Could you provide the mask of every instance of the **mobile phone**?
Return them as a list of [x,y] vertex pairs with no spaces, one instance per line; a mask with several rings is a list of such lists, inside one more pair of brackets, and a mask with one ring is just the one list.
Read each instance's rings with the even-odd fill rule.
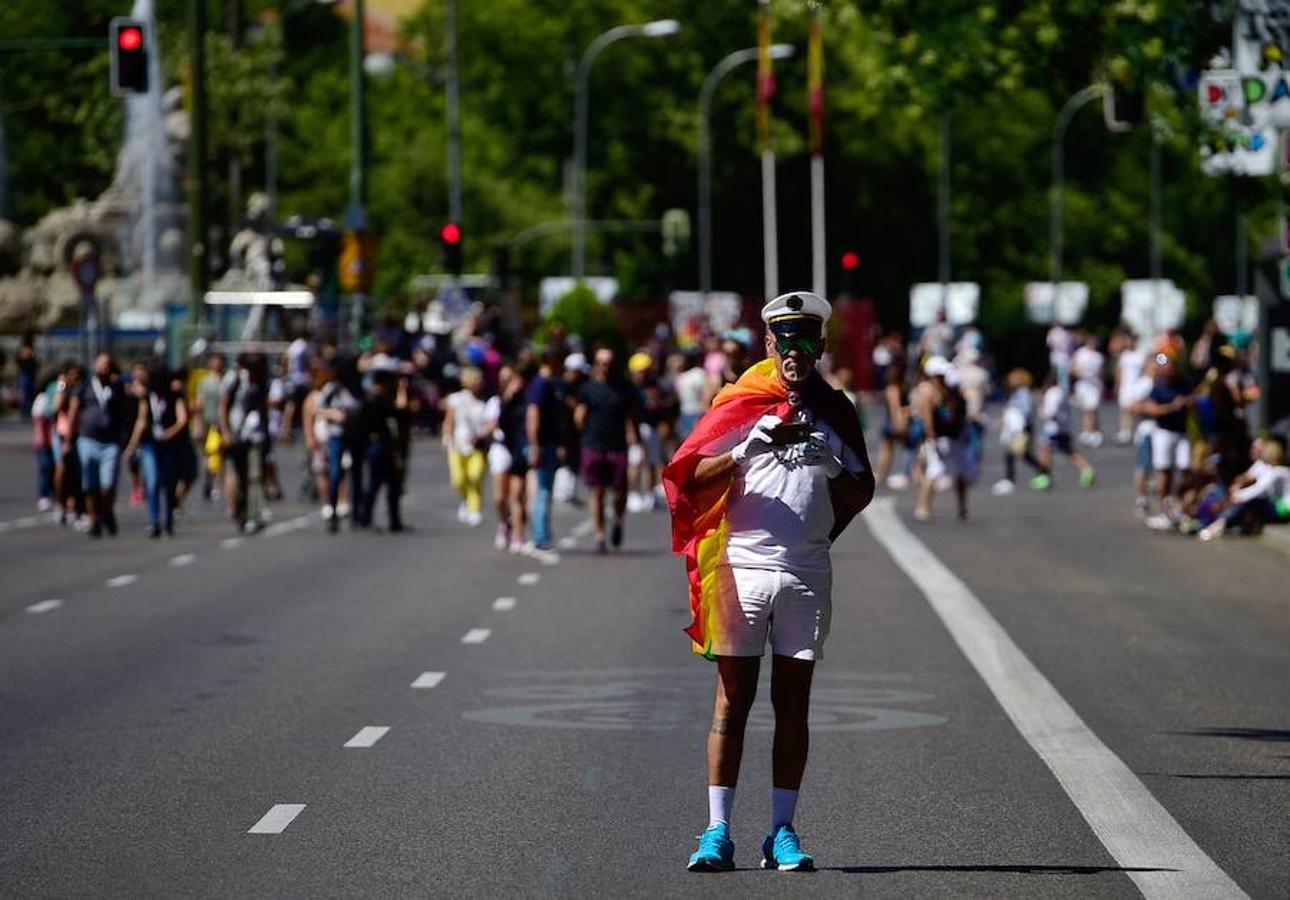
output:
[[770,434],[776,445],[788,445],[808,442],[814,429],[810,423],[794,422],[792,423],[783,423],[770,429]]

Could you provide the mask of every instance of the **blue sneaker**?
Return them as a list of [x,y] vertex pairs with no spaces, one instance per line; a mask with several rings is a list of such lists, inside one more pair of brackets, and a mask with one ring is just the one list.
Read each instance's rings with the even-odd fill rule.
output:
[[784,825],[779,828],[775,834],[766,836],[762,846],[763,859],[762,868],[783,871],[814,871],[814,858],[802,850],[797,834],[791,825]]
[[699,842],[697,851],[689,858],[688,870],[694,872],[706,872],[729,871],[734,869],[734,842],[730,839],[728,824],[717,823],[708,827],[698,838]]

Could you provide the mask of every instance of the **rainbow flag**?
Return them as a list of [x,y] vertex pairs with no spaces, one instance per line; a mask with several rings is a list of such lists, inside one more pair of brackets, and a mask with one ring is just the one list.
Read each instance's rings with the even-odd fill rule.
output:
[[[700,487],[691,484],[695,469],[704,458],[727,452],[740,442],[761,416],[772,413],[786,420],[794,408],[776,372],[774,359],[766,359],[747,369],[735,383],[723,387],[706,413],[661,473],[672,519],[673,552],[685,557],[692,619],[685,631],[691,638],[694,652],[712,660],[714,640],[722,619],[715,611],[738,601],[729,579],[720,579],[720,568],[724,561],[728,532],[726,516],[732,480],[713,482]],[[862,460],[867,460],[858,416],[850,402],[816,375],[803,391],[801,402],[827,423]],[[831,536],[835,539],[859,511],[839,508],[835,501],[835,525]]]

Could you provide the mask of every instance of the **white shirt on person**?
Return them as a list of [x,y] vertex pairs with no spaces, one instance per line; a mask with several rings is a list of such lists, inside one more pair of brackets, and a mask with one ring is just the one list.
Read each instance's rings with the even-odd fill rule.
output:
[[1290,500],[1290,468],[1270,465],[1262,460],[1255,460],[1246,472],[1254,479],[1251,484],[1233,491],[1231,497],[1233,503],[1242,503],[1263,498],[1274,502],[1280,499]]
[[[746,465],[737,469],[727,512],[729,532],[726,550],[727,561],[731,566],[809,573],[827,573],[831,571],[829,534],[835,521],[829,490],[829,480],[824,466],[804,466],[793,461],[800,448],[790,446],[752,457]],[[816,421],[815,429],[823,433],[835,455],[851,473],[860,473],[865,469],[856,455],[825,423]]]
[[485,402],[468,390],[462,389],[450,395],[446,401],[448,406],[453,412],[453,432],[451,437],[452,449],[458,453],[469,454],[474,451],[488,421]]

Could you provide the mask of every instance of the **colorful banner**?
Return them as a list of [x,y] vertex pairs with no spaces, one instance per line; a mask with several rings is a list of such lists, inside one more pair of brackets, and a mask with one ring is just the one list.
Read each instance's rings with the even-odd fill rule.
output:
[[771,150],[770,118],[771,104],[776,87],[773,69],[773,63],[770,49],[771,43],[770,0],[759,0],[760,12],[758,27],[757,110],[757,123],[760,143],[763,151]]
[[819,6],[813,6],[808,43],[808,99],[810,119],[810,151],[812,155],[821,155],[823,151],[825,116],[825,95],[823,64],[823,51],[820,21]]

